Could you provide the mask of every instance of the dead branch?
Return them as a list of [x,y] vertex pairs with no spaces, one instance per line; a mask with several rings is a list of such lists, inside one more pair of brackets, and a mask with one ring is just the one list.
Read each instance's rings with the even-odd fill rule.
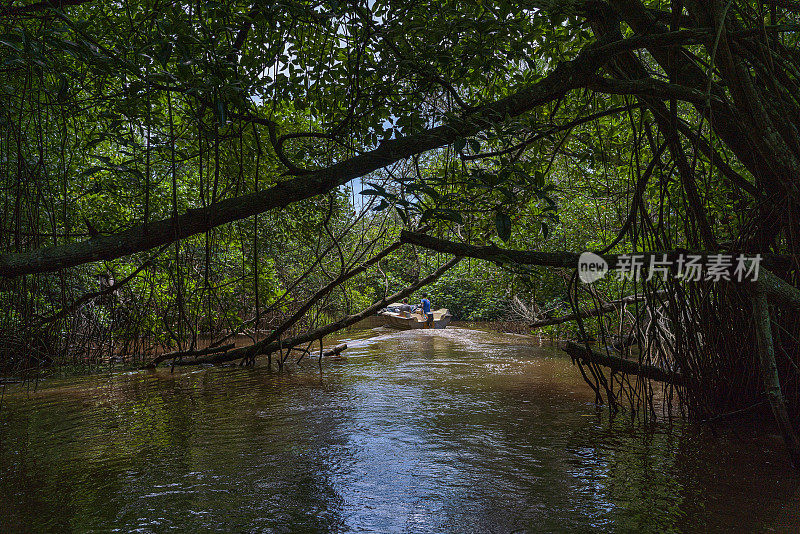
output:
[[675,385],[683,385],[684,378],[678,373],[652,365],[646,364],[616,356],[612,356],[595,351],[584,345],[568,341],[563,344],[561,348],[574,359],[599,365],[610,368],[612,372],[621,372],[630,375],[635,375],[644,378]]

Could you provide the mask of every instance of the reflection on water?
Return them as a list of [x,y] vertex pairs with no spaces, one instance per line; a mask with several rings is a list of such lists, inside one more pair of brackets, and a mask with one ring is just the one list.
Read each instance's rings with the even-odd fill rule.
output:
[[49,382],[35,392],[21,386],[7,387],[0,410],[0,531],[132,530],[161,533],[167,529],[284,532],[502,532],[598,530],[666,532],[691,530],[786,531],[800,529],[800,480],[788,470],[780,442],[776,437],[716,436],[695,427],[663,424],[650,432],[622,417],[612,421],[592,404],[593,396],[569,361],[553,349],[534,346],[529,338],[457,329],[381,333],[369,339],[350,340],[347,360],[326,363],[321,372],[314,362],[280,373],[266,369],[224,368],[126,373]]

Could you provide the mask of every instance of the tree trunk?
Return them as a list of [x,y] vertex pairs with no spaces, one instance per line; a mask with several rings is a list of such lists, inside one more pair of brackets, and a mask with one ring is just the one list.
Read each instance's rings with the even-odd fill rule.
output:
[[753,290],[753,312],[757,338],[759,359],[764,391],[776,421],[787,447],[792,462],[795,467],[800,469],[800,441],[789,417],[780,384],[776,362],[772,336],[768,303],[766,293],[758,282]]

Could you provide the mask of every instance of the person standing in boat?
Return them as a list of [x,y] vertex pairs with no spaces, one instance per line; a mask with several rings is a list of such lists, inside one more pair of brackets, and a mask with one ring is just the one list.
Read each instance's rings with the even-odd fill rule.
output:
[[433,314],[431,310],[431,303],[428,297],[427,293],[423,293],[422,297],[421,302],[422,311],[426,318],[426,328],[434,328],[434,318]]

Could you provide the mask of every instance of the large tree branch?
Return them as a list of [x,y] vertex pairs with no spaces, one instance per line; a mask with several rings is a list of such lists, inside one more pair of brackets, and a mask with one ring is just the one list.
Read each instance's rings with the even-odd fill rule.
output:
[[0,276],[8,277],[47,272],[101,260],[110,260],[149,249],[197,234],[218,226],[291,204],[329,191],[354,179],[411,156],[441,147],[461,138],[470,136],[508,117],[516,117],[563,95],[570,90],[586,84],[597,69],[610,58],[609,53],[597,54],[594,47],[589,47],[571,61],[563,63],[541,80],[505,98],[483,106],[439,126],[402,138],[384,141],[375,149],[331,166],[278,184],[266,190],[217,202],[205,208],[191,209],[180,215],[133,228],[113,235],[94,238],[86,241],[43,248],[28,252],[0,255]]
[[623,80],[600,77],[596,77],[589,83],[588,87],[599,92],[611,94],[646,96],[650,98],[670,99],[674,98],[700,105],[710,102],[715,111],[729,112],[724,101],[713,95],[707,101],[707,95],[701,91],[680,85],[661,81],[654,78],[650,78],[631,80]]
[[[567,268],[577,268],[580,254],[567,251],[551,252],[528,251],[509,249],[502,249],[496,246],[478,246],[444,240],[430,236],[402,230],[400,241],[436,251],[461,256],[485,260],[500,264],[516,263],[522,265],[532,265]],[[659,252],[636,252],[637,257],[641,258],[645,267],[649,265],[651,258],[660,262],[665,255],[667,261],[675,263],[679,257],[690,255],[698,256],[704,264],[709,261],[710,257],[717,256],[718,252],[678,250]],[[761,253],[761,265],[782,268],[790,267],[800,260],[800,255],[771,254]],[[607,263],[610,268],[615,268],[622,262],[630,261],[630,254],[613,255],[605,254],[600,255]]]

